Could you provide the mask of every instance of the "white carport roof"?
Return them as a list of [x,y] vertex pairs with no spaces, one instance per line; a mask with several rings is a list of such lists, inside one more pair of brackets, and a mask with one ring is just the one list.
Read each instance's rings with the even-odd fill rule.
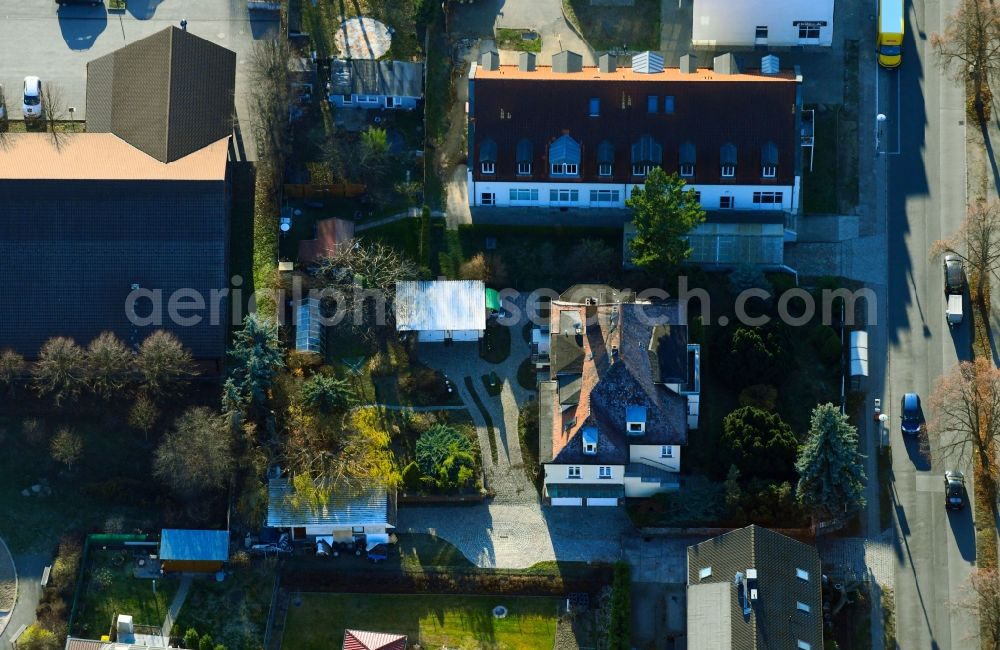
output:
[[398,331],[471,330],[484,331],[486,326],[485,284],[481,281],[406,281],[397,283],[395,310]]

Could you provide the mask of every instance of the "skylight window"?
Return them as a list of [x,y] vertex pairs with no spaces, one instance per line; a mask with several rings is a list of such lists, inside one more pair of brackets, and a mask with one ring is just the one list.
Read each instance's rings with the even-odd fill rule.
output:
[[800,579],[809,582],[809,572],[805,570],[800,568],[796,568],[796,577]]
[[699,570],[699,579],[704,580],[712,575],[712,567],[706,567]]
[[809,605],[800,601],[797,601],[796,606],[798,611],[802,611],[803,612],[808,613],[812,610]]

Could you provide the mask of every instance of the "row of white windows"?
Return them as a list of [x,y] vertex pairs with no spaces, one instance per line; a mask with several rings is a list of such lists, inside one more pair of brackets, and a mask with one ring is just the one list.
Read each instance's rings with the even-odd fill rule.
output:
[[[655,95],[647,95],[647,112],[654,114],[659,112],[660,108],[659,96]],[[590,117],[600,117],[600,98],[594,97],[590,97],[588,104]],[[663,103],[662,105],[664,114],[670,114],[674,113],[675,101],[675,96],[663,96]],[[632,100],[629,100],[630,105]]]
[[[753,192],[752,203],[756,205],[783,205],[783,192]],[[590,190],[590,203],[613,203],[617,204],[620,200],[620,190]],[[539,201],[539,190],[530,188],[522,189],[509,189],[509,202],[524,202]],[[579,191],[574,189],[549,189],[549,202],[579,202]],[[733,195],[724,195],[719,197],[719,209],[735,209],[735,203]],[[491,192],[481,194],[481,205],[495,205],[495,194]],[[695,191],[695,200],[701,204],[701,191]]]
[[[616,203],[620,201],[621,194],[619,190],[590,190],[589,194],[591,203]],[[539,190],[532,188],[511,188],[509,192],[509,202],[530,201],[539,201]],[[549,189],[549,202],[575,202],[579,200],[579,190]]]
[[[567,478],[572,479],[577,479],[581,478],[581,466],[569,466],[567,469]],[[613,478],[612,470],[612,466],[599,466],[599,478],[604,479],[608,479]]]
[[[798,38],[801,40],[815,40],[820,38],[821,24],[815,23],[803,22],[798,25]],[[769,30],[768,26],[756,26],[755,37],[758,40],[764,40],[768,39],[768,34]]]
[[[579,168],[577,164],[567,163],[556,163],[551,166],[551,176],[579,176]],[[646,176],[656,165],[648,163],[632,164],[632,176]],[[689,178],[695,176],[695,164],[680,164],[678,174],[682,177]],[[721,178],[734,178],[736,171],[736,165],[728,164],[722,164],[720,170]],[[776,165],[762,165],[761,174],[762,178],[776,178]],[[517,175],[531,175],[532,164],[528,162],[519,162],[517,166]],[[599,163],[598,168],[598,176],[611,176],[613,165],[609,163]],[[483,161],[481,165],[482,174],[487,175],[495,174],[495,163],[490,161]]]

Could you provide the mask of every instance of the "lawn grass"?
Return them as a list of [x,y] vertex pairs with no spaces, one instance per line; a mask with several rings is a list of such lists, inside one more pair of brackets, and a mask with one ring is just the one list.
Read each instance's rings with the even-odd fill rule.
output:
[[399,251],[411,258],[415,263],[419,263],[419,242],[420,220],[415,218],[405,218],[364,231],[359,234],[367,240],[378,241]]
[[464,380],[466,387],[482,416],[486,424],[490,445],[490,452],[493,463],[496,463],[498,459],[498,452],[495,439],[495,435],[494,424],[491,416],[478,393],[475,389],[475,385],[472,377],[465,377]]
[[483,338],[480,344],[480,357],[487,362],[495,364],[501,363],[509,357],[511,346],[511,328],[500,324],[495,321],[489,321],[487,325]]
[[[536,32],[526,29],[498,28],[495,35],[496,44],[499,49],[512,50],[536,53],[540,53],[542,49],[542,39]],[[533,38],[524,38],[524,34],[532,34]]]
[[626,46],[631,51],[658,50],[660,46],[660,0],[635,0],[634,5],[626,7],[618,6],[593,6],[589,0],[562,0],[565,12],[570,21],[576,25],[584,38],[595,51],[601,52]]
[[[804,159],[803,198],[804,210],[806,214],[836,214],[838,205],[837,199],[838,175],[838,130],[840,106],[826,106],[825,110],[816,110],[814,125],[815,131],[813,161],[813,168],[810,172],[808,158]],[[814,105],[805,108],[816,108]]]
[[[282,647],[292,650],[325,650],[341,647],[345,628],[406,634],[409,646],[419,643],[423,648],[502,648],[512,650],[534,650],[552,647],[555,635],[558,602],[554,598],[430,595],[301,594],[301,605],[289,608]],[[495,618],[491,611],[500,603],[508,609],[508,615],[502,619]]]
[[272,561],[260,561],[244,567],[237,568],[220,583],[211,578],[195,580],[177,621],[177,629],[184,631],[192,627],[202,634],[209,633],[216,644],[222,644],[232,650],[259,650],[263,648],[263,640],[270,606],[276,566]]
[[[73,630],[73,635],[88,638],[99,638],[110,630],[117,614],[131,615],[135,625],[162,626],[169,606],[178,588],[180,577],[172,576],[154,581],[150,579],[140,579],[133,577],[134,561],[130,552],[124,551],[103,551],[91,549],[88,559],[89,564],[84,573],[85,584],[79,603]],[[110,585],[104,586],[94,577],[102,574],[111,576]]]

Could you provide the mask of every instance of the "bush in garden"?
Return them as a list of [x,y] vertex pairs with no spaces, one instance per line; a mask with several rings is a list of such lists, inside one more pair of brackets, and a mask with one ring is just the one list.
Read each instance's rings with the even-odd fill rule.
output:
[[778,479],[792,476],[798,445],[797,439],[788,424],[784,422],[778,414],[750,406],[745,406],[737,409],[726,416],[723,421],[722,446],[728,461],[737,467],[744,476],[758,476]]
[[416,462],[425,476],[432,477],[439,488],[446,489],[466,486],[475,474],[475,459],[471,441],[460,432],[451,427],[439,424],[422,433],[416,444]]

